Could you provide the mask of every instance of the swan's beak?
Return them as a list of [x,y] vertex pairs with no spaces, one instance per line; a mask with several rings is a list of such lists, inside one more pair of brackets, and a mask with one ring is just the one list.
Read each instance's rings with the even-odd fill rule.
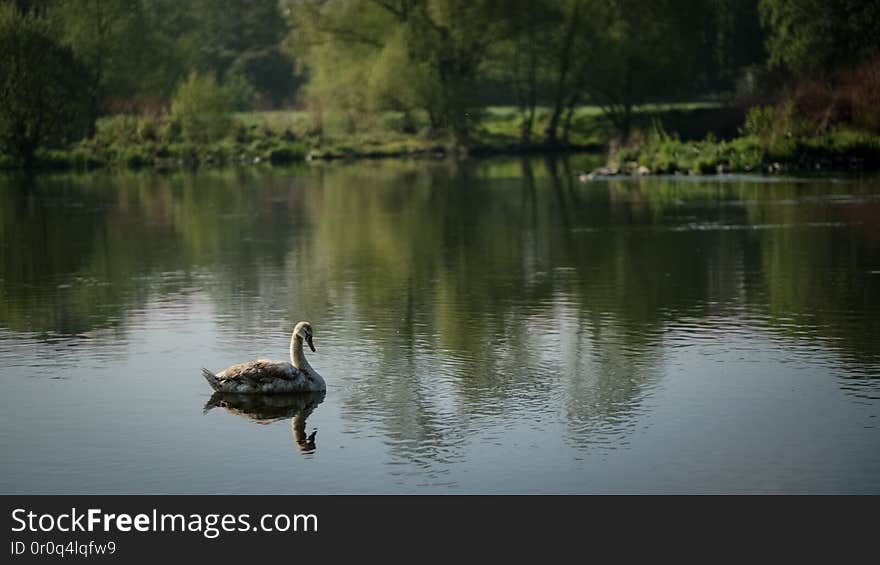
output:
[[306,340],[312,352],[316,352],[316,350],[313,344],[312,337],[313,336],[309,335],[306,338]]

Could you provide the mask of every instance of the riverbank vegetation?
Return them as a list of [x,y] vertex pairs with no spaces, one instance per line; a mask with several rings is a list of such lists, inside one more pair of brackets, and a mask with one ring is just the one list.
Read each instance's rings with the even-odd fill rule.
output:
[[610,152],[608,170],[675,171],[759,170],[768,167],[864,168],[877,166],[880,39],[872,25],[880,11],[877,0],[658,0],[648,3],[631,0],[480,0],[464,3],[447,0],[276,0],[178,3],[171,0],[15,0],[0,5],[0,167],[9,168],[175,167],[220,164],[287,163],[312,158],[511,153],[587,150]]
[[[428,117],[415,111],[408,119],[400,112],[388,111],[374,116],[369,128],[349,133],[339,132],[315,134],[310,117],[306,111],[290,110],[236,112],[204,118],[201,114],[210,115],[214,97],[224,98],[222,93],[195,94],[192,104],[198,103],[203,109],[198,116],[178,118],[190,102],[173,104],[168,114],[139,116],[124,114],[98,118],[93,135],[68,147],[55,149],[38,149],[32,160],[38,167],[48,169],[140,168],[147,167],[166,168],[251,164],[286,164],[307,159],[369,158],[386,157],[512,154],[582,150],[601,151],[614,129],[597,106],[576,107],[574,114],[576,124],[566,146],[551,146],[537,142],[525,145],[519,137],[519,115],[514,107],[487,107],[480,128],[474,131],[469,146],[463,148],[448,137],[411,134],[401,128],[405,118],[421,128],[428,127]],[[733,124],[737,117],[715,103],[651,105],[634,109],[633,122],[645,128],[658,119],[703,131],[705,124],[724,120]],[[534,122],[540,126],[550,120],[548,108],[538,108]],[[205,80],[203,85],[215,90],[216,83]],[[203,83],[199,78],[191,88]]]
[[876,95],[880,78],[880,58],[831,87],[810,82],[789,93],[779,104],[753,107],[747,114],[739,136],[729,140],[720,140],[712,136],[702,140],[682,141],[677,134],[669,134],[656,122],[643,139],[617,149],[611,156],[609,164],[596,172],[603,174],[689,173],[706,174],[726,172],[803,172],[880,170],[880,137],[877,133],[880,122],[880,100]]
[[[863,19],[880,15],[880,3],[843,2],[840,13],[818,12],[826,20],[825,37],[817,40],[816,20],[791,11],[793,2],[768,2],[762,3],[764,18],[778,25],[770,39],[771,65],[787,65],[794,79],[781,90],[772,103],[754,105],[748,112],[736,138],[727,141],[711,136],[702,141],[683,142],[675,133],[667,133],[657,122],[641,140],[619,147],[602,173],[634,172],[638,174],[680,172],[706,173],[729,171],[751,172],[853,170],[880,170],[880,60],[876,28],[866,29]],[[854,67],[848,59],[851,55],[863,59]]]

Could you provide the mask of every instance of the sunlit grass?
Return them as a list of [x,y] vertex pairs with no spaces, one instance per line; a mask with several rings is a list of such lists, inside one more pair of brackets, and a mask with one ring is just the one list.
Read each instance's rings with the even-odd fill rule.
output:
[[[274,111],[244,112],[234,114],[236,121],[244,127],[257,127],[276,134],[289,132],[301,138],[314,138],[318,145],[337,145],[343,137],[349,145],[359,140],[367,144],[378,145],[408,140],[412,143],[423,137],[428,130],[428,120],[424,112],[417,111],[408,114],[410,131],[401,131],[400,125],[405,121],[403,112],[385,112],[378,116],[341,116],[331,111],[324,112],[320,118],[302,110],[278,110]],[[476,130],[475,139],[486,144],[499,143],[517,143],[521,138],[522,114],[517,106],[490,106],[479,111],[479,124]],[[581,105],[575,111],[572,119],[571,142],[578,145],[593,145],[605,143],[612,134],[612,127],[604,115],[602,107],[595,105]],[[684,102],[678,103],[650,104],[634,107],[635,120],[659,113],[675,111],[684,112],[722,107],[719,102]],[[531,142],[540,143],[543,139],[552,112],[549,107],[540,106],[536,108]],[[321,127],[315,127],[320,120]]]

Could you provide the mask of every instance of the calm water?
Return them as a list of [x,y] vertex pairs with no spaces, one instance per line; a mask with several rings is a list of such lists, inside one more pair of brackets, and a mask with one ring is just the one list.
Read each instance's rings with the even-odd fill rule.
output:
[[[880,492],[880,180],[680,179],[576,181],[577,163],[503,160],[465,163],[415,161],[317,165],[290,170],[153,174],[101,174],[0,180],[0,493],[461,493]],[[313,322],[317,351],[309,360],[329,383],[324,398],[231,401],[211,409],[211,391],[200,375],[202,365],[215,370],[260,356],[285,360],[290,329],[301,318]]]

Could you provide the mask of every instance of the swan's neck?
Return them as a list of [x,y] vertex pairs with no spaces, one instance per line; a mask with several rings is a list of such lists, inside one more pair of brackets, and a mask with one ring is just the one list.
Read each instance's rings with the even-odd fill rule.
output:
[[314,371],[306,359],[303,350],[303,339],[297,334],[295,334],[291,337],[290,350],[291,363],[298,369],[310,372]]

